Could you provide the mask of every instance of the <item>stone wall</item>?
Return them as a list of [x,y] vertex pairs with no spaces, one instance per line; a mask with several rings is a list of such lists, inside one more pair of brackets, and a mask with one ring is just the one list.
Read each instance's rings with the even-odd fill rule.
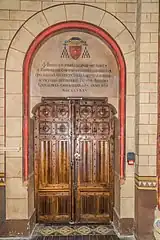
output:
[[[135,234],[140,237],[137,239],[152,239],[152,233],[154,217],[154,210],[156,206],[156,193],[155,189],[156,179],[156,151],[157,129],[157,91],[158,73],[157,75],[158,67],[158,10],[159,12],[158,1],[150,2],[152,1],[138,1],[137,14],[137,23],[136,46],[136,117],[136,127],[135,131],[136,137],[136,166],[135,170],[136,178],[135,205],[135,225],[136,229]],[[144,225],[143,216],[145,213],[148,217]]]
[[[126,114],[126,152],[136,152],[136,169],[132,166],[126,165],[126,179],[124,184],[120,188],[119,198],[116,202],[117,206],[115,206],[116,217],[125,219],[126,223],[130,228],[134,225],[129,223],[134,217],[134,204],[135,200],[134,185],[134,174],[137,173],[137,188],[140,189],[140,177],[146,177],[150,182],[150,177],[156,177],[156,158],[157,104],[157,84],[158,22],[158,0],[143,0],[138,2],[134,0],[87,1],[87,2],[74,1],[75,5],[62,5],[57,8],[53,15],[53,7],[34,16],[37,12],[64,2],[48,0],[46,1],[1,0],[0,3],[0,147],[6,146],[11,147],[21,146],[21,151],[7,151],[5,156],[5,152],[0,151],[0,172],[4,173],[6,168],[6,213],[7,219],[28,219],[31,215],[31,211],[28,207],[28,197],[27,186],[24,186],[22,176],[22,67],[24,56],[30,44],[39,33],[50,25],[62,21],[73,20],[81,20],[98,25],[106,30],[118,43],[124,55],[127,68]],[[10,48],[6,65],[5,67],[6,54],[10,45]],[[119,184],[119,175],[117,174],[116,180]],[[144,190],[151,190],[144,185]],[[136,41],[136,58],[135,55],[135,39]],[[155,195],[155,184],[152,189]],[[6,109],[4,104],[6,98]],[[76,5],[81,2],[83,5]],[[18,187],[15,190],[14,186]],[[23,27],[19,30],[23,24]]]

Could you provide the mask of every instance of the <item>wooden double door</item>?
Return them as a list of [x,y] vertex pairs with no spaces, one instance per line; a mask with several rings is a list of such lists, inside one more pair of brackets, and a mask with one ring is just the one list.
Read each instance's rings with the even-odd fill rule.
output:
[[36,106],[33,111],[34,115],[34,148],[35,170],[36,203],[37,213],[37,222],[106,222],[112,218],[113,202],[113,172],[114,150],[114,118],[115,110],[107,101],[107,99],[65,99],[43,98],[41,103]]

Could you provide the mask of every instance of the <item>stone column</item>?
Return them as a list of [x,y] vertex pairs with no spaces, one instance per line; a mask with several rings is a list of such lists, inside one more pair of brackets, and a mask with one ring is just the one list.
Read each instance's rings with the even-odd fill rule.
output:
[[153,2],[149,0],[138,1],[137,14],[137,22],[136,45],[136,149],[135,190],[135,234],[138,240],[144,239],[148,240],[152,239],[153,233],[154,211],[157,203],[156,198],[156,150],[157,128],[157,89],[158,51],[158,0]]

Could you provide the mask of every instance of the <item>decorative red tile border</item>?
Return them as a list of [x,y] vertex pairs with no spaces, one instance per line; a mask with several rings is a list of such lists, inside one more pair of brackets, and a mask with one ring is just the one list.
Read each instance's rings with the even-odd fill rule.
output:
[[119,68],[120,83],[119,92],[119,108],[120,130],[120,176],[123,180],[125,176],[125,135],[126,103],[126,68],[124,58],[122,53],[119,47],[112,37],[106,32],[100,28],[94,25],[85,22],[73,21],[71,22],[65,22],[54,25],[46,29],[38,35],[32,43],[27,52],[25,58],[23,68],[23,97],[24,95],[23,104],[23,156],[24,160],[23,164],[24,172],[24,181],[28,181],[28,171],[29,149],[29,97],[30,93],[29,89],[30,73],[30,66],[35,53],[40,44],[47,38],[54,34],[56,34],[60,31],[69,31],[74,29],[78,31],[79,30],[83,31],[84,30],[100,38],[109,46],[115,57],[117,61]]

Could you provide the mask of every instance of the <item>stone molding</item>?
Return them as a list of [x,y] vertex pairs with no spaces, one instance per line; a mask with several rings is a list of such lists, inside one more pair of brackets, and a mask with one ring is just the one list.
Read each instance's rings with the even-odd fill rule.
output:
[[144,190],[156,190],[157,182],[157,177],[155,176],[138,176],[136,173],[135,178],[135,184],[136,188]]
[[0,173],[0,187],[5,186],[5,174],[4,173]]

